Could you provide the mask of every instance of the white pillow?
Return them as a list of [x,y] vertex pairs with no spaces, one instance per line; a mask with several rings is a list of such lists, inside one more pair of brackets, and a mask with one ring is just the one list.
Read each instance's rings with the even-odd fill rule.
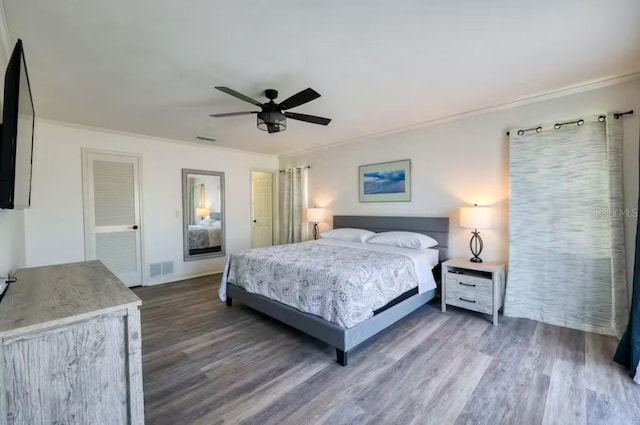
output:
[[392,231],[390,232],[386,232],[378,233],[367,241],[367,243],[393,246],[416,249],[424,249],[431,248],[439,244],[435,239],[434,239],[426,235],[412,232],[400,231]]
[[323,239],[332,239],[339,240],[360,242],[364,243],[365,242],[372,237],[376,235],[376,233],[366,230],[362,229],[348,228],[344,228],[340,229],[336,229],[330,230],[321,234]]
[[209,218],[205,218],[201,220],[199,224],[202,226],[207,227],[212,227],[215,223],[216,221],[220,221],[218,220],[217,220]]

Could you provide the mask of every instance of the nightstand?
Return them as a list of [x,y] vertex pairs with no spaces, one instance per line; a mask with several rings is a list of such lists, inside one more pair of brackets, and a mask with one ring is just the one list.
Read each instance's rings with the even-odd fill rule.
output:
[[462,259],[453,259],[442,263],[441,308],[445,313],[447,304],[478,312],[492,315],[494,325],[498,325],[498,311],[502,306],[505,289],[505,264],[475,263]]

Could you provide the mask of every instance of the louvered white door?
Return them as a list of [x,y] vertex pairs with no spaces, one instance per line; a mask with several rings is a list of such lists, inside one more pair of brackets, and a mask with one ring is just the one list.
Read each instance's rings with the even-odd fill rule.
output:
[[121,280],[128,286],[141,285],[141,250],[140,205],[138,165],[139,157],[132,156],[84,152],[85,164],[84,170],[85,214],[85,251],[87,260],[99,259]]

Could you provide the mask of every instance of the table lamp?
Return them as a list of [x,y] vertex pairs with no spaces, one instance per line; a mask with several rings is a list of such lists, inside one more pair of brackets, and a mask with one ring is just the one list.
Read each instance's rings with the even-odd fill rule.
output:
[[307,222],[314,223],[313,230],[313,236],[314,240],[317,240],[319,236],[318,223],[324,222],[324,216],[325,212],[323,208],[313,207],[315,208],[307,208],[306,211]]
[[197,208],[196,213],[201,219],[202,220],[205,218],[209,218],[211,212],[209,208]]
[[475,204],[471,207],[460,207],[460,227],[474,229],[472,232],[472,236],[470,242],[470,249],[473,255],[473,257],[469,261],[481,264],[482,260],[480,257],[483,247],[483,243],[479,233],[478,229],[486,229],[491,228],[491,211],[489,207],[480,207]]

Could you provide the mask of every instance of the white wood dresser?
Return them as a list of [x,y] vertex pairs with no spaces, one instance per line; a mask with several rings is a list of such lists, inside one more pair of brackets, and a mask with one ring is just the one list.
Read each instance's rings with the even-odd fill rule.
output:
[[491,315],[494,326],[498,324],[498,312],[503,303],[505,288],[505,264],[477,263],[462,259],[453,259],[442,263],[441,308],[445,313],[447,304]]
[[48,424],[144,424],[144,414],[141,357],[140,299],[122,283],[99,261],[84,262],[18,270],[16,274],[17,282],[10,285],[0,303],[0,387],[4,390],[0,396],[0,425],[26,424],[31,425]]

